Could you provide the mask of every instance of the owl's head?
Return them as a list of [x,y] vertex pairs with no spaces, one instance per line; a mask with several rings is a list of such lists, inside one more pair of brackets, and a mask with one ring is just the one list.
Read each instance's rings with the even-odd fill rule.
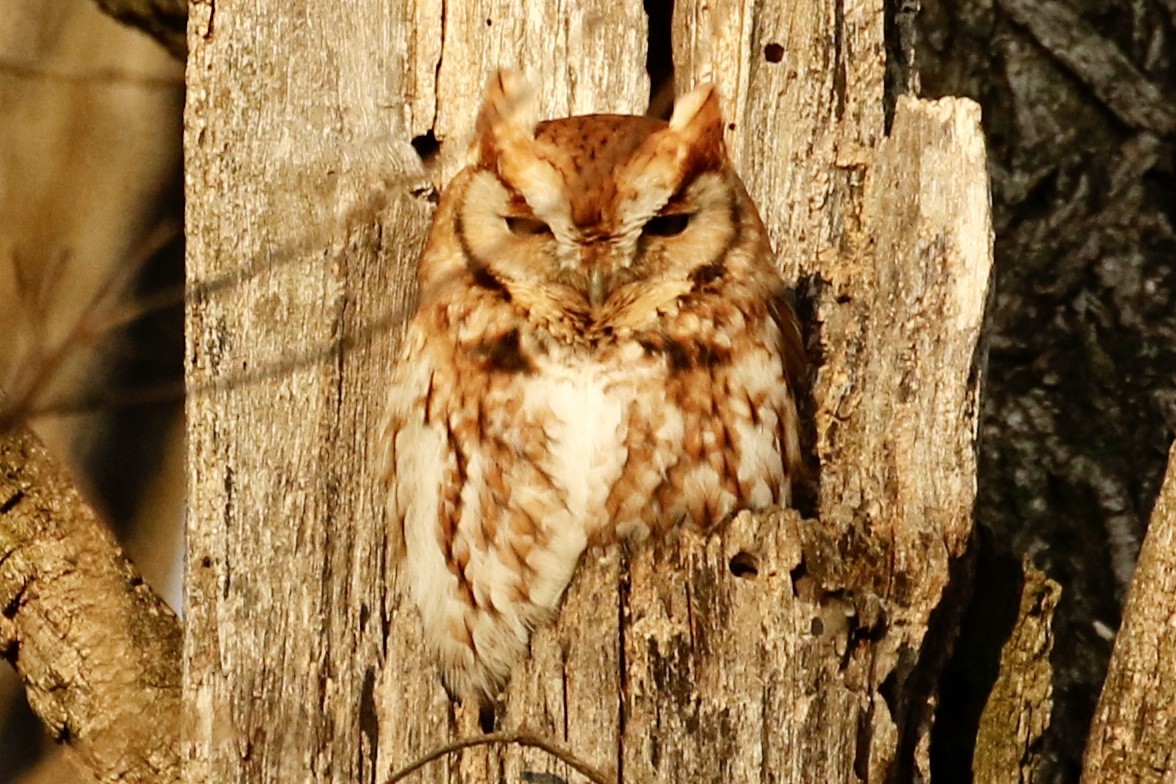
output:
[[570,312],[590,321],[639,327],[641,322],[656,319],[661,308],[729,270],[730,264],[746,265],[771,255],[757,213],[727,159],[723,138],[723,119],[714,87],[702,86],[679,99],[669,122],[641,116],[589,115],[536,123],[530,90],[518,75],[504,72],[493,78],[478,120],[471,162],[445,191],[442,207],[460,244],[462,258],[476,285],[496,290],[533,317],[550,320]]

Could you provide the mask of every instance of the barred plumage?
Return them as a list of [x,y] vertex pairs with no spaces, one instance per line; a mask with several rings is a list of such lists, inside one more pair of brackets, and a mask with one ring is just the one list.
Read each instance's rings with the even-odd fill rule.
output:
[[451,694],[484,702],[494,697],[526,650],[530,631],[553,614],[585,548],[664,532],[676,526],[711,527],[739,509],[786,504],[801,462],[794,391],[805,367],[796,316],[786,302],[761,219],[724,153],[722,116],[712,87],[702,87],[680,98],[670,123],[637,116],[591,115],[534,124],[526,85],[506,72],[493,80],[478,122],[472,162],[445,188],[421,262],[419,307],[408,326],[380,438],[388,514],[402,588],[415,603]]

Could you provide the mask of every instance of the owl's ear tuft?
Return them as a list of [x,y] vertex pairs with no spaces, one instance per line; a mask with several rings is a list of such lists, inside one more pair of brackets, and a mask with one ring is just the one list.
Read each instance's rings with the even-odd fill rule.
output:
[[541,143],[536,141],[537,105],[534,92],[524,78],[517,72],[502,70],[491,79],[477,122],[477,138],[472,150],[472,165],[495,173],[506,186],[520,195],[542,221],[549,222],[553,210],[561,205],[565,207],[564,184],[560,174],[545,158],[546,151]]
[[471,153],[475,164],[491,169],[497,168],[497,160],[504,147],[511,147],[533,142],[537,112],[534,91],[522,75],[512,70],[500,70],[492,77],[476,125],[477,137]]
[[686,149],[687,168],[695,172],[719,168],[724,164],[725,152],[723,137],[724,120],[717,92],[713,84],[705,84],[678,98],[669,125],[670,130],[683,144]]

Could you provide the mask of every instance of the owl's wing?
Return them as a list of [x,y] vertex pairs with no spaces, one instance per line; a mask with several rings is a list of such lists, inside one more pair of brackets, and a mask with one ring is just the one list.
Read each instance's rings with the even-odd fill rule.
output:
[[[450,693],[486,704],[508,677],[511,666],[525,654],[529,631],[553,609],[583,548],[583,535],[569,525],[558,527],[560,537],[543,530],[528,531],[523,523],[549,522],[550,515],[538,513],[531,518],[525,504],[536,493],[522,487],[513,499],[514,525],[499,524],[508,478],[492,448],[480,442],[479,379],[460,376],[452,342],[437,332],[427,313],[410,323],[389,394],[389,405],[383,427],[385,509],[396,588],[417,607],[421,620],[424,644],[433,650]],[[474,399],[475,414],[461,408]]]
[[379,439],[382,455],[381,489],[385,496],[385,518],[394,563],[399,563],[406,554],[406,536],[435,532],[444,490],[442,483],[453,474],[445,469],[454,458],[444,429],[431,419],[434,400],[436,365],[431,360],[426,332],[415,318],[409,325],[403,339]]

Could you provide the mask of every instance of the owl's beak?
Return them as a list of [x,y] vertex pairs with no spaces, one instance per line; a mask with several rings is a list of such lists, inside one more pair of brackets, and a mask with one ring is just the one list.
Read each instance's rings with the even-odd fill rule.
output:
[[589,299],[590,305],[594,308],[598,308],[602,306],[607,299],[609,294],[610,275],[599,264],[591,272],[589,278]]

